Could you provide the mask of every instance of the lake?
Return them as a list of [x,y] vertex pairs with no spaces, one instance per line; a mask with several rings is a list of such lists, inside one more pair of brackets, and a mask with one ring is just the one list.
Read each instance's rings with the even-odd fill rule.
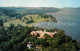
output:
[[33,26],[35,26],[43,28],[51,29],[56,28],[61,29],[65,31],[66,35],[70,35],[72,38],[72,39],[76,40],[80,40],[80,8],[61,8],[63,11],[58,12],[54,13],[46,13],[52,15],[55,17],[57,17],[55,18],[59,21],[56,23],[51,21],[47,22],[46,21],[39,23]]

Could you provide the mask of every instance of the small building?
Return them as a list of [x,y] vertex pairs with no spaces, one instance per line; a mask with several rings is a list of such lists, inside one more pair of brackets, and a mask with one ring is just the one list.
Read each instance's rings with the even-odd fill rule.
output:
[[32,48],[32,43],[30,42],[28,42],[27,46],[29,49]]
[[41,50],[42,45],[36,45],[36,51]]

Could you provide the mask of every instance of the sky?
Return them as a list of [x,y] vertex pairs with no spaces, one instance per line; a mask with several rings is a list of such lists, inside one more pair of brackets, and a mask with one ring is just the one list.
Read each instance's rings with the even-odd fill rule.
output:
[[54,7],[58,8],[69,7],[73,7],[77,8],[75,7],[80,7],[80,0],[0,0],[0,6],[3,7]]

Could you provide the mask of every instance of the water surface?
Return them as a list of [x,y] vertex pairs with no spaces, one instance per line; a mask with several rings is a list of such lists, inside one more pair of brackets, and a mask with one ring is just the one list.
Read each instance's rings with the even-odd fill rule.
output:
[[51,29],[56,28],[61,29],[65,31],[66,35],[71,35],[72,39],[79,40],[80,40],[80,9],[74,8],[75,9],[71,8],[64,9],[66,8],[62,9],[65,11],[61,11],[56,13],[47,13],[53,15],[55,17],[57,17],[55,18],[59,21],[56,23],[51,21],[47,22],[44,21],[44,22],[39,23],[33,26],[38,26],[39,27]]

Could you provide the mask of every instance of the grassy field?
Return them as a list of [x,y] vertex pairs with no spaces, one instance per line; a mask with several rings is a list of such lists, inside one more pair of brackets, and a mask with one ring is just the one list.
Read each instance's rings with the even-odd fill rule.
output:
[[27,26],[28,25],[24,22],[18,19],[14,19],[16,20],[12,20],[4,23],[5,28],[6,27],[9,27],[11,23],[15,25],[16,27],[19,23],[20,24],[23,26]]
[[9,16],[7,16],[3,15],[5,16],[0,16],[0,19],[5,19]]
[[37,15],[29,15],[25,16],[21,19],[25,22],[29,22],[27,21],[33,20],[34,22],[27,25],[30,27],[33,25],[38,23],[41,22],[48,20],[50,20],[50,18],[46,19],[45,18],[41,18],[41,16]]
[[46,18],[42,17],[39,15],[27,15],[23,17],[22,17],[21,21],[20,19],[11,20],[7,22],[4,23],[4,26],[9,27],[11,23],[15,25],[16,27],[19,23],[20,24],[23,26],[27,26],[31,27],[35,24],[45,21],[48,21],[52,19],[50,17]]
[[27,21],[33,20],[34,21],[39,19],[40,18],[42,17],[38,15],[28,15],[23,17],[22,16],[22,20],[25,22],[29,22]]

